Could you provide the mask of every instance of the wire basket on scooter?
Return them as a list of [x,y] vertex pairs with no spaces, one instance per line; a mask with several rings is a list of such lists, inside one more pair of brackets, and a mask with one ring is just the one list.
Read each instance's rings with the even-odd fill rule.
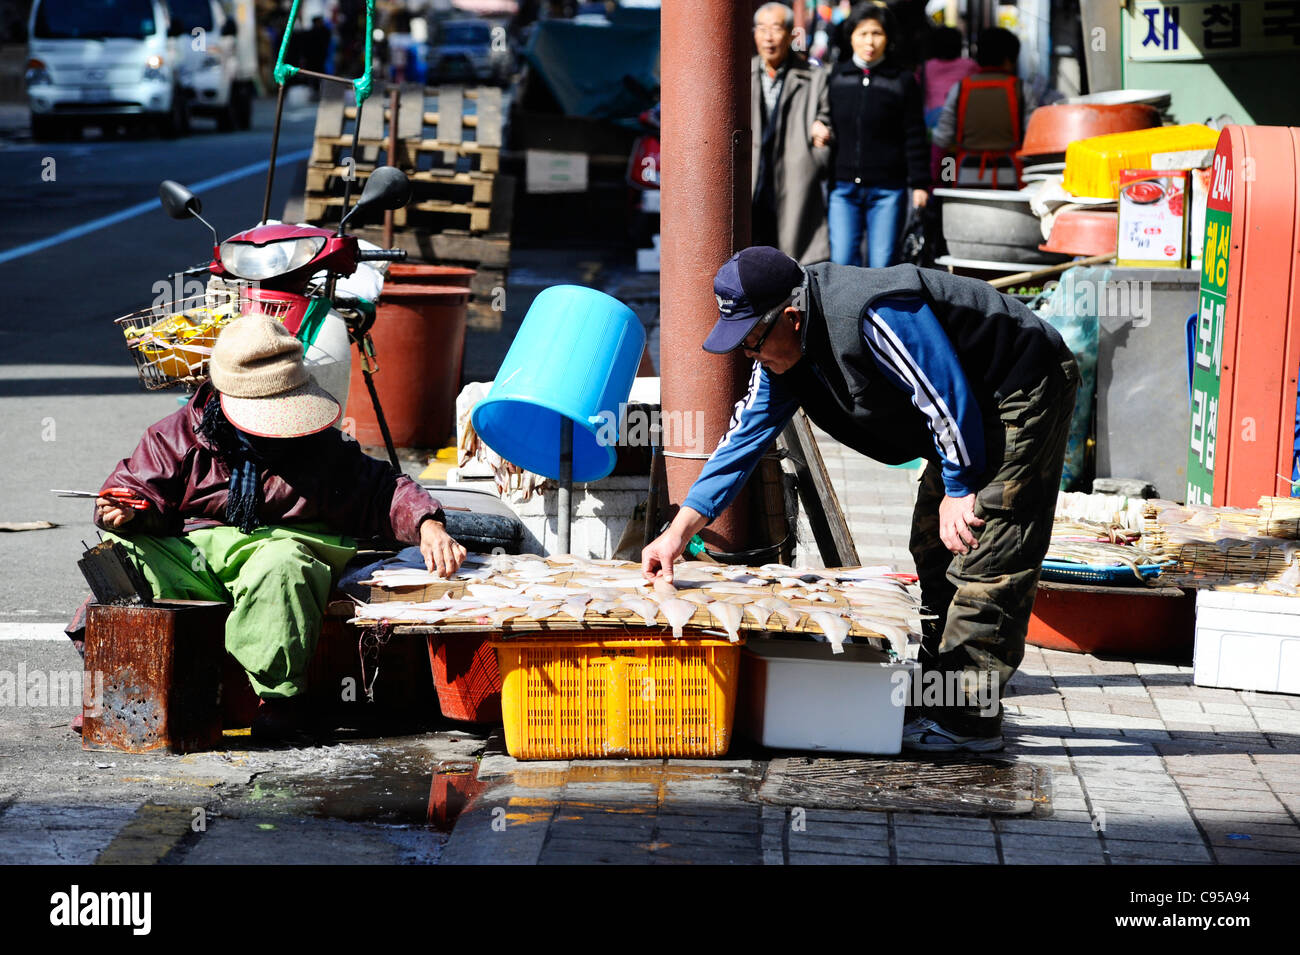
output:
[[253,300],[246,284],[213,281],[203,294],[179,301],[159,303],[114,320],[122,330],[142,383],[147,390],[158,390],[179,385],[196,386],[208,378],[207,365],[221,328],[242,315],[261,313],[282,321],[290,309],[287,302]]

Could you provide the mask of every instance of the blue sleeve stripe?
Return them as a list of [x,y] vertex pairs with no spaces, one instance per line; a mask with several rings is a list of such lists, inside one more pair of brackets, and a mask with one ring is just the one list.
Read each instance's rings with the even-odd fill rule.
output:
[[869,319],[864,328],[866,339],[875,357],[885,366],[896,374],[913,394],[913,402],[926,417],[942,455],[962,468],[969,467],[973,462],[957,420],[937,389],[885,321],[873,310],[868,310]]
[[727,431],[720,440],[714,453],[716,455],[718,451],[726,447],[733,436],[740,429],[744,416],[745,411],[753,408],[757,400],[762,378],[762,365],[755,359],[752,368],[750,378],[745,396],[735,403]]
[[761,365],[755,361],[746,396],[736,403],[729,427],[692,486],[683,504],[712,520],[734,500],[765,451],[791,418],[798,406],[797,400],[786,394],[764,373]]

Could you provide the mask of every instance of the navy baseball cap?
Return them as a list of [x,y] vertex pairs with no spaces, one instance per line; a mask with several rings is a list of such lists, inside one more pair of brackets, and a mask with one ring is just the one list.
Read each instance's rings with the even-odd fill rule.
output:
[[719,311],[717,322],[702,346],[705,351],[723,355],[736,349],[765,314],[787,301],[804,280],[803,270],[794,259],[775,248],[764,246],[743,249],[731,257],[715,274],[714,289]]

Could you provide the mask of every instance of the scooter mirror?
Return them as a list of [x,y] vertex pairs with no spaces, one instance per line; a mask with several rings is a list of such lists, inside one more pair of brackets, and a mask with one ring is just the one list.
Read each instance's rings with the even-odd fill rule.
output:
[[344,218],[344,222],[362,208],[378,208],[384,210],[393,210],[403,207],[410,201],[412,188],[408,177],[400,170],[391,166],[383,166],[374,170],[367,179],[364,189],[356,204]]
[[200,199],[181,184],[171,180],[165,180],[160,184],[159,191],[160,201],[166,212],[171,218],[180,220],[192,217],[197,217],[201,214],[202,206]]

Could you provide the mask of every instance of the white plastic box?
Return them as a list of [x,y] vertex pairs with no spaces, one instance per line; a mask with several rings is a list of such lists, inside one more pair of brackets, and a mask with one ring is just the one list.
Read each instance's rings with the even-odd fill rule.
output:
[[1194,683],[1201,686],[1300,694],[1300,597],[1200,590],[1197,594],[1197,608],[1194,665]]
[[914,661],[891,662],[886,653],[868,645],[845,645],[843,654],[833,655],[827,643],[762,639],[750,641],[742,652],[738,729],[765,746],[780,749],[814,750],[867,754],[895,754],[900,752],[904,710],[910,691],[910,682],[918,668]]

